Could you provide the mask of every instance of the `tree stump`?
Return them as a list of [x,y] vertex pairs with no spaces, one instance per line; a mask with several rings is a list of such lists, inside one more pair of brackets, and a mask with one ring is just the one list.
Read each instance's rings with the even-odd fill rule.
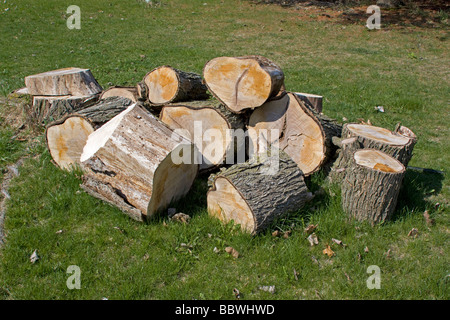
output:
[[181,101],[202,100],[208,99],[207,88],[202,82],[201,76],[195,73],[186,72],[167,66],[163,66],[156,68],[145,75],[142,82],[138,86],[139,95],[147,94],[147,98],[150,103],[156,105],[162,105]]
[[268,99],[277,95],[284,83],[284,74],[280,67],[265,57],[259,56],[246,56],[242,57],[220,57],[210,60],[205,66],[203,72],[206,85],[212,94],[228,108],[233,112],[240,113],[248,109],[259,107],[265,103]]
[[359,124],[345,124],[343,128],[342,135],[343,138],[353,137],[357,137],[363,148],[366,148],[379,150],[387,154],[400,161],[406,167],[413,155],[413,149],[417,139],[412,137],[411,134],[415,136],[410,130],[402,129],[402,132],[409,132],[404,134],[396,133],[384,128],[369,125]]
[[380,151],[373,149],[362,149],[355,152],[352,161],[352,165],[347,169],[341,185],[342,197],[342,207],[350,216],[360,221],[369,221],[372,225],[389,219],[394,211],[397,203],[398,196],[405,173],[405,168],[401,162]]
[[194,143],[200,153],[199,163],[201,171],[209,170],[225,163],[230,164],[234,164],[236,159],[240,159],[240,162],[245,162],[245,135],[244,130],[245,126],[244,119],[239,115],[232,113],[217,101],[196,101],[164,106],[161,111],[160,119],[172,129]]
[[332,183],[341,182],[343,178],[348,167],[350,167],[352,163],[354,154],[357,150],[361,149],[361,144],[356,137],[353,137],[345,139],[333,139],[334,143],[340,148],[337,152],[338,156],[334,162],[329,173],[328,178]]
[[131,100],[121,97],[109,97],[88,108],[80,110],[75,114],[70,114],[60,119],[49,124],[46,129],[45,135],[48,149],[55,164],[62,169],[70,170],[73,165],[80,164],[80,158],[85,144],[89,135],[108,121],[123,111],[132,104]]
[[113,86],[102,92],[100,99],[105,99],[109,97],[123,97],[129,99],[134,102],[137,102],[138,98],[138,89],[135,87],[133,87]]
[[314,112],[309,108],[294,94],[289,93],[280,96],[267,102],[252,113],[249,120],[248,129],[252,149],[250,153],[259,153],[261,148],[264,148],[266,144],[278,143],[278,147],[292,157],[306,176],[310,175],[320,169],[332,155],[335,149],[332,143],[332,137],[341,135],[341,126],[334,120]]
[[[193,144],[174,132],[147,111],[139,106],[134,104],[108,122],[89,136],[80,159],[85,181],[83,188],[93,195],[118,207],[134,219],[141,220],[149,219],[159,212],[165,209],[170,203],[183,197],[190,189],[197,174],[198,165],[193,164],[192,157],[195,148]],[[141,216],[137,215],[135,209],[140,210]]]
[[89,69],[72,68],[59,69],[25,77],[25,83],[28,90],[29,94],[40,96],[63,96],[67,95],[78,96],[90,96],[101,92],[102,88],[97,82]]
[[277,218],[299,209],[313,197],[305,185],[303,174],[296,164],[288,155],[281,151],[279,154],[257,156],[255,160],[233,166],[222,170],[211,178],[212,186],[207,194],[207,205],[209,214],[226,223],[232,220],[236,223],[241,225],[242,229],[253,234],[263,231]]

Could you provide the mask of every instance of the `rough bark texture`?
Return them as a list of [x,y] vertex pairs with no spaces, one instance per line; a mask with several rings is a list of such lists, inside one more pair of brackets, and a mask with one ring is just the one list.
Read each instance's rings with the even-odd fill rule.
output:
[[284,74],[280,67],[265,57],[254,55],[253,56],[233,57],[220,57],[210,60],[204,67],[203,72],[205,83],[212,94],[228,108],[233,112],[238,113],[244,112],[247,109],[251,109],[262,106],[268,99],[277,95],[284,84]]
[[299,209],[308,201],[312,199],[312,195],[308,190],[304,182],[304,178],[301,171],[288,155],[281,151],[278,156],[262,156],[253,161],[235,165],[227,169],[223,169],[211,178],[212,187],[207,193],[208,210],[209,214],[216,217],[225,222],[232,220],[240,224],[243,229],[254,234],[262,231],[267,228],[274,219]]
[[123,111],[133,104],[133,103],[130,99],[122,97],[111,97],[101,100],[96,104],[90,107],[81,110],[76,113],[82,116],[91,121],[97,128],[104,124]]
[[323,97],[321,96],[312,94],[295,92],[294,94],[300,98],[306,105],[316,112],[320,114],[322,112],[323,106]]
[[77,96],[33,96],[32,117],[36,123],[43,124],[58,120],[69,114],[72,114],[78,112],[95,104],[99,100],[99,95],[94,95],[85,97]]
[[117,86],[113,86],[102,92],[100,99],[105,99],[109,97],[122,97],[127,98],[134,102],[137,102],[139,97],[138,95],[138,91],[137,87],[129,87]]
[[345,175],[346,170],[351,166],[354,153],[361,148],[361,144],[356,137],[352,137],[345,139],[333,139],[334,144],[338,146],[341,149],[337,150],[338,156],[334,162],[329,173],[328,177],[330,181],[334,183],[342,181],[342,180]]
[[[219,102],[215,100],[210,100],[206,101],[196,101],[172,104],[164,106],[161,111],[160,117],[161,121],[165,123],[173,130],[183,129],[179,133],[191,141],[196,144],[197,148],[202,155],[201,157],[200,170],[203,172],[210,170],[225,163],[232,164],[238,159],[237,155],[240,154],[241,163],[245,161],[245,136],[244,138],[245,121],[242,116],[231,112]],[[207,141],[204,134],[212,130],[219,130],[213,141]],[[233,139],[234,130],[241,129],[242,139]],[[204,150],[208,155],[203,153]],[[201,123],[201,128],[198,124]]]
[[93,76],[89,69],[71,68],[65,68],[25,77],[25,83],[28,90],[29,94],[33,95],[48,96],[62,96],[66,95],[81,96],[88,96],[100,93],[102,89]]
[[[360,221],[368,221],[373,224],[381,222],[389,219],[395,209],[400,188],[405,172],[404,166],[398,161],[392,158],[380,151],[372,149],[362,149],[355,152],[352,161],[352,165],[347,169],[341,185],[342,197],[342,206],[345,212]],[[370,157],[379,157],[375,161],[369,162],[369,166],[364,164],[365,161],[356,162],[355,157],[368,158],[370,153]],[[377,162],[384,158],[384,163]]]
[[[341,126],[336,121],[314,111],[305,105],[303,101],[292,93],[280,96],[275,99],[272,99],[259,108],[254,111],[250,117],[248,128],[253,150],[248,153],[258,153],[262,146],[267,143],[271,144],[278,143],[280,149],[286,152],[298,165],[305,175],[309,175],[319,170],[334,155],[335,147],[331,141],[333,137],[341,135]],[[272,129],[278,130],[278,135],[276,135],[276,131],[272,131]]]
[[210,98],[207,92],[207,87],[203,84],[201,76],[195,73],[187,72],[173,68],[169,66],[161,66],[147,73],[138,87],[140,91],[140,95],[147,93],[147,98],[150,103],[154,105],[163,105],[169,103],[184,101],[203,100]]
[[[343,128],[342,135],[343,138],[353,137],[356,136],[363,147],[366,148],[379,150],[387,154],[400,161],[406,167],[413,155],[413,150],[414,146],[417,141],[417,138],[410,136],[412,132],[405,133],[406,136],[399,133],[396,133],[383,128],[368,125],[356,124],[345,124]],[[403,132],[407,132],[405,129]]]
[[166,208],[172,201],[176,201],[187,193],[191,187],[198,170],[198,165],[184,162],[177,163],[174,159],[181,154],[193,154],[194,146],[187,140],[175,133],[144,109],[137,105],[133,105],[127,109],[90,135],[84,149],[80,160],[86,179],[83,187],[92,190],[92,194],[98,194],[112,204],[117,205],[117,195],[123,199],[120,208],[129,214],[132,218],[136,218],[136,211],[124,206],[123,202],[138,210],[148,219]]

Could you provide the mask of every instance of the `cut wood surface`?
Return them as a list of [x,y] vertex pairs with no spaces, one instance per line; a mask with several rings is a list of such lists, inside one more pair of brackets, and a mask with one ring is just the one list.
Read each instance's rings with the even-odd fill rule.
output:
[[[243,155],[243,163],[245,160],[245,141],[244,134],[245,124],[243,118],[239,115],[232,113],[219,102],[210,100],[206,101],[199,101],[187,102],[164,106],[161,111],[160,117],[161,121],[168,125],[171,129],[175,130],[186,138],[195,143],[197,148],[201,154],[200,165],[200,170],[210,169],[226,162],[230,164],[235,163],[235,159],[238,154]],[[234,130],[242,129],[237,134],[242,133],[242,139],[234,139]]]
[[413,153],[413,149],[417,139],[412,137],[413,133],[409,129],[407,130],[403,128],[402,131],[405,135],[393,132],[387,129],[370,125],[358,124],[346,124],[343,128],[342,135],[344,138],[356,136],[364,148],[376,149],[382,151],[398,160],[406,166],[412,157]]
[[242,57],[220,57],[210,60],[205,66],[203,72],[205,82],[210,92],[232,111],[238,113],[242,112],[246,109],[251,109],[262,106],[269,98],[277,95],[284,83],[284,73],[277,65],[268,59],[261,56],[246,56]]
[[318,113],[321,113],[323,108],[323,97],[319,95],[317,95],[306,93],[294,92],[295,96],[296,95],[312,109]]
[[[142,83],[138,85],[138,89],[141,96],[146,93],[148,99],[151,104],[159,105],[181,101],[202,100],[208,99],[207,88],[202,82],[201,76],[195,73],[186,72],[167,66],[161,66],[147,73],[143,79]],[[146,89],[142,87],[145,85]]]
[[138,89],[135,87],[129,87],[115,86],[107,89],[108,90],[103,91],[100,97],[100,99],[104,99],[110,97],[122,97],[127,98],[134,102],[137,102],[138,98]]
[[405,172],[405,168],[402,163],[388,155],[378,150],[372,149],[361,149],[354,153],[352,164],[346,172],[341,186],[342,192],[342,207],[349,215],[361,221],[368,221],[373,224],[388,220],[392,215],[395,209],[399,192]]
[[212,187],[207,194],[207,205],[209,214],[226,223],[232,220],[236,223],[241,225],[242,229],[254,234],[262,231],[268,227],[274,219],[288,214],[299,209],[313,197],[305,184],[302,172],[291,158],[282,151],[276,156],[262,156],[253,161],[234,165],[228,169],[223,169],[212,178]]
[[90,107],[78,111],[78,113],[69,115],[51,123],[48,125],[45,134],[47,143],[47,147],[55,164],[64,169],[71,169],[73,165],[80,164],[80,158],[85,144],[89,135],[108,121],[123,111],[132,104],[131,100],[121,97],[109,97]]
[[65,96],[63,95],[84,96],[90,96],[101,92],[102,90],[101,86],[99,85],[89,69],[72,68],[67,68],[55,70],[38,74],[25,77],[25,83],[28,90],[29,94],[34,95]]
[[[84,174],[84,181],[83,188],[88,189],[89,193],[116,206],[136,220],[148,219],[167,207],[171,201],[176,201],[187,193],[191,187],[198,170],[198,165],[180,162],[178,158],[189,153],[193,156],[195,147],[192,143],[174,132],[143,108],[137,105],[133,104],[89,136],[80,159]],[[136,215],[136,208],[142,215]]]
[[[309,108],[294,94],[289,93],[277,99],[272,99],[259,108],[254,111],[250,117],[248,128],[251,141],[252,153],[258,153],[268,144],[278,143],[280,149],[286,152],[298,165],[305,175],[309,175],[320,169],[328,159],[334,151],[334,147],[331,141],[333,136],[340,136],[341,132],[341,126],[334,120],[314,112]],[[269,131],[275,129],[279,131]]]
[[83,109],[93,105],[98,101],[100,95],[94,95],[90,96],[33,96],[32,117],[36,123],[42,124],[58,120],[69,114],[75,113]]

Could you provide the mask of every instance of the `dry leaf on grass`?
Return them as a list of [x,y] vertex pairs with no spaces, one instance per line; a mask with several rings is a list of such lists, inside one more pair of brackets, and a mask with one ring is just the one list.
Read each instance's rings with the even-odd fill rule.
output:
[[288,237],[291,235],[291,231],[285,231],[282,236],[284,239],[290,238]]
[[316,228],[317,228],[318,224],[314,225],[313,224],[309,225],[306,229],[305,227],[305,233],[308,235],[312,234]]
[[260,286],[259,289],[263,291],[270,292],[272,294],[276,293],[275,292],[275,286]]
[[409,238],[410,237],[415,237],[413,238],[417,237],[417,236],[419,233],[418,229],[414,228],[408,233]]
[[318,239],[316,234],[314,233],[312,233],[307,239],[309,242],[311,246],[318,245]]
[[367,253],[369,252],[369,248],[367,246],[364,248],[364,252]]
[[275,237],[279,237],[281,234],[282,233],[278,230],[274,230],[276,231],[272,232],[272,236]]
[[335,253],[334,253],[329,245],[327,245],[327,247],[323,250],[323,254],[329,255],[327,256],[330,257],[331,257],[335,255]]
[[30,261],[32,264],[36,263],[39,259],[39,257],[37,253],[37,250],[34,250],[34,251],[30,257]]
[[239,300],[240,298],[240,292],[236,287],[235,289],[234,287],[233,292],[235,296],[235,298]]
[[188,215],[183,213],[177,213],[171,217],[171,220],[187,224],[190,220],[192,218]]
[[226,246],[225,251],[235,258],[238,258],[239,256],[239,254],[237,250],[236,250],[232,247],[227,247]]
[[425,219],[427,225],[430,226],[434,225],[435,224],[435,220],[433,219],[431,219],[430,214],[429,216],[428,210],[425,210],[424,214],[423,215]]

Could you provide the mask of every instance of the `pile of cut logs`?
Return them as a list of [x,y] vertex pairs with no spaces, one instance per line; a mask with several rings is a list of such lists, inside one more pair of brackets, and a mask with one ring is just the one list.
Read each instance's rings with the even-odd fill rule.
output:
[[135,87],[113,87],[103,91],[89,70],[76,68],[62,69],[25,77],[26,91],[33,96],[32,116],[36,122],[46,125],[46,138],[48,149],[56,165],[63,169],[80,166],[83,172],[82,188],[91,195],[114,205],[134,219],[143,221],[167,210],[171,203],[185,196],[189,191],[199,173],[210,174],[207,207],[209,214],[225,222],[233,220],[245,230],[254,234],[266,229],[274,219],[297,210],[314,197],[305,184],[305,178],[321,169],[326,171],[330,180],[342,186],[342,207],[351,217],[376,223],[389,219],[395,208],[406,167],[417,139],[412,131],[400,125],[393,131],[369,125],[353,123],[342,125],[322,114],[322,96],[285,91],[284,74],[279,66],[263,56],[245,56],[241,57],[218,57],[207,62],[203,70],[203,76],[166,66],[159,67],[147,73]]

